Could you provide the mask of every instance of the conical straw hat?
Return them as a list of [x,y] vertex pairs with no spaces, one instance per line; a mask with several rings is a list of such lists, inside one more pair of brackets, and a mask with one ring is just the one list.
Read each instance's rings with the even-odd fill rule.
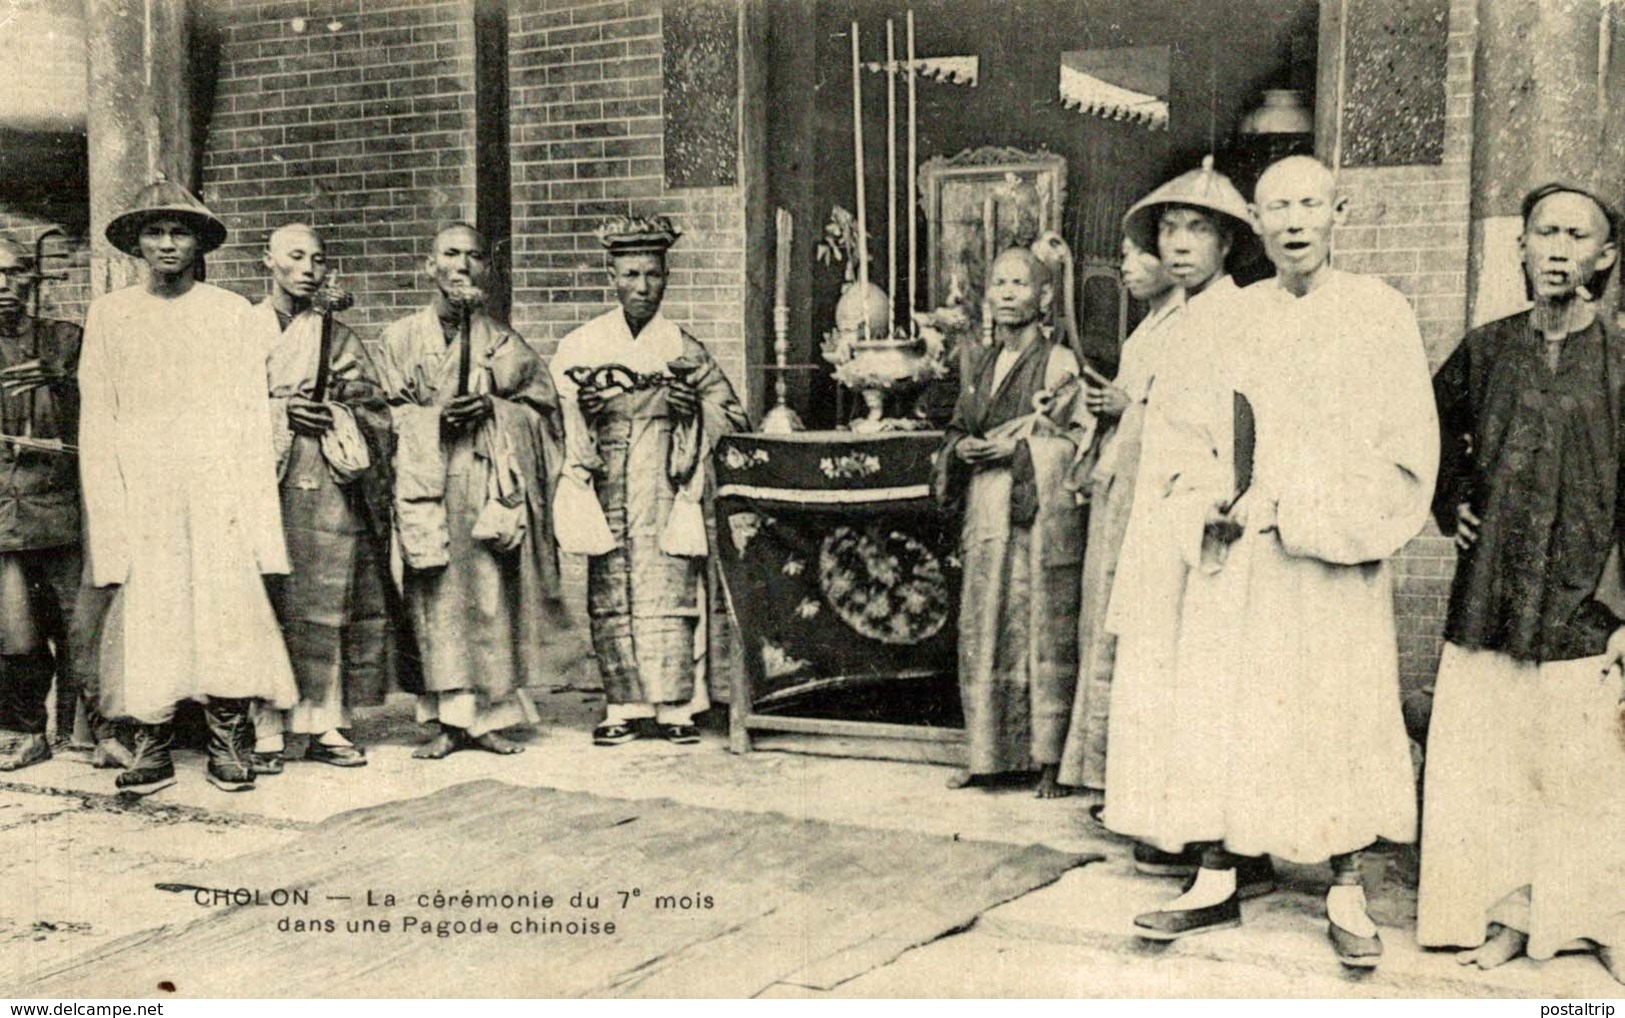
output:
[[1253,232],[1247,202],[1228,177],[1213,169],[1213,157],[1204,157],[1202,167],[1187,172],[1165,183],[1134,204],[1124,216],[1123,227],[1125,235],[1143,250],[1152,253],[1157,253],[1158,221],[1163,208],[1172,205],[1183,205],[1212,211],[1233,220],[1235,247],[1242,247]]
[[225,224],[185,187],[161,175],[139,192],[132,203],[132,208],[110,221],[105,232],[108,241],[119,250],[136,257],[140,256],[139,238],[141,231],[147,223],[157,219],[170,218],[179,220],[191,226],[198,236],[200,255],[213,251],[224,243],[227,232]]

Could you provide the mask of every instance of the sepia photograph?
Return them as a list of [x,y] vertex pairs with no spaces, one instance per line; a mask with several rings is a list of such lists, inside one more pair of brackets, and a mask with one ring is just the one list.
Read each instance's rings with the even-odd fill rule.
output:
[[24,1002],[126,1001],[141,1016],[163,1001],[662,999],[1106,998],[1140,1000],[1518,1000],[1532,1014],[1610,1015],[1625,986],[1625,314],[1618,267],[1625,200],[1625,0],[0,0],[0,997]]

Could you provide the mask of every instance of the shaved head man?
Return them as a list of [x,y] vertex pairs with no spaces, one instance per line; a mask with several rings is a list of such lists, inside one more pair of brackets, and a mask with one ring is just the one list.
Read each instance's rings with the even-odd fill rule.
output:
[[1305,156],[1293,156],[1269,166],[1257,183],[1252,211],[1253,225],[1264,245],[1267,256],[1275,266],[1278,284],[1300,297],[1315,284],[1329,264],[1332,229],[1345,220],[1347,203],[1337,198],[1333,173],[1318,160]]
[[547,494],[560,429],[558,399],[546,368],[521,335],[484,312],[484,291],[491,273],[487,239],[469,223],[453,223],[436,232],[422,266],[437,290],[424,308],[384,328],[377,360],[397,433],[394,495],[396,535],[404,564],[404,594],[421,659],[423,677],[417,715],[432,731],[413,756],[431,761],[468,748],[509,756],[525,748],[502,732],[538,719],[525,688],[561,673],[580,656],[565,633]]
[[253,767],[257,776],[279,774],[289,756],[288,735],[305,744],[297,758],[345,768],[366,765],[365,751],[349,741],[350,708],[381,703],[389,667],[401,660],[389,573],[389,463],[379,453],[393,446],[391,420],[373,362],[357,335],[334,316],[324,323],[323,309],[341,310],[345,297],[323,287],[330,273],[323,240],[310,225],[292,222],[270,233],[262,261],[270,275],[271,295],[253,310],[267,349],[268,392],[274,408],[279,488],[291,573],[268,584],[299,688],[299,702],[290,709],[255,706]]

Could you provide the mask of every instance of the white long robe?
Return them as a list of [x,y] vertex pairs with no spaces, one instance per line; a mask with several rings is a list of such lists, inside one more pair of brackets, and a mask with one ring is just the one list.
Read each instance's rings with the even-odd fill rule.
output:
[[78,375],[81,392],[80,459],[92,580],[97,587],[120,585],[108,608],[100,643],[100,699],[105,716],[154,723],[167,721],[179,700],[212,697],[261,699],[278,708],[292,707],[299,694],[261,575],[287,572],[265,381],[265,352],[251,323],[249,302],[231,292],[200,282],[179,298],[157,297],[138,286],[115,291],[91,303]]
[[[1170,489],[1151,512],[1187,567],[1171,658],[1170,680],[1143,701],[1112,705],[1135,715],[1130,735],[1112,734],[1107,817],[1113,828],[1173,850],[1189,842],[1222,841],[1233,851],[1310,863],[1364,847],[1378,838],[1407,842],[1416,836],[1415,792],[1400,705],[1391,577],[1386,561],[1420,530],[1426,518],[1437,467],[1438,429],[1426,359],[1412,311],[1402,296],[1378,280],[1335,271],[1305,297],[1295,297],[1271,279],[1248,288],[1211,320],[1206,335],[1223,348],[1191,355],[1210,372],[1207,386],[1192,385],[1169,422],[1176,438],[1162,446]],[[1236,390],[1250,398],[1258,426],[1247,529],[1224,558],[1204,557],[1201,534],[1207,510],[1233,493],[1232,399]]]

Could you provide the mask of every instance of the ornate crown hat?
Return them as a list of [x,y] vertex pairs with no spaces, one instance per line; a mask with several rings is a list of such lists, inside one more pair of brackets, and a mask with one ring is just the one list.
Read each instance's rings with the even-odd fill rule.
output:
[[665,215],[644,216],[620,216],[609,220],[595,231],[606,251],[611,255],[646,253],[664,253],[683,235]]
[[140,258],[139,236],[144,226],[155,219],[176,219],[188,224],[198,236],[198,254],[206,254],[220,247],[226,239],[227,231],[225,224],[185,187],[159,173],[153,182],[142,189],[135,197],[129,210],[114,218],[104,231],[108,240],[116,249]]

